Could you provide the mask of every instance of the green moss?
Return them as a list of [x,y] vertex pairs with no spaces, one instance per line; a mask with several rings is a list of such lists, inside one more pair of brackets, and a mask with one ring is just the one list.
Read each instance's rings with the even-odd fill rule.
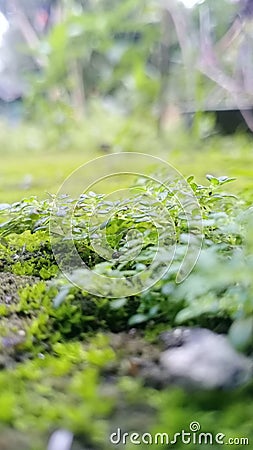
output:
[[49,237],[47,231],[39,231],[36,233],[32,234],[30,230],[25,230],[22,234],[18,234],[14,233],[9,235],[8,240],[8,245],[10,249],[14,251],[18,249],[22,249],[24,253],[24,251],[30,252],[34,252],[40,250],[43,248],[49,247]]
[[[15,435],[19,436],[14,446],[9,445],[7,450],[14,450],[23,437],[28,435],[37,441],[37,449],[44,448],[51,432],[57,428],[66,428],[73,432],[81,445],[88,445],[94,448],[110,448],[109,437],[111,432],[116,431],[117,427],[122,427],[122,432],[131,431],[155,433],[165,432],[172,436],[183,429],[188,430],[191,422],[198,421],[201,425],[201,430],[215,434],[224,433],[228,437],[244,436],[252,440],[252,425],[253,404],[247,400],[252,393],[252,386],[232,392],[193,393],[186,393],[179,389],[172,388],[161,392],[143,386],[140,380],[122,374],[118,377],[117,372],[121,366],[120,357],[127,340],[122,339],[122,348],[116,351],[112,349],[108,336],[99,334],[85,342],[54,343],[51,354],[44,353],[33,359],[0,373],[0,423],[12,428]],[[117,369],[112,383],[108,377],[111,366],[116,364]],[[201,448],[193,445],[188,445],[191,450]],[[178,448],[183,448],[179,441]],[[132,448],[128,442],[127,448]]]
[[35,428],[38,435],[46,436],[54,427],[65,427],[76,432],[80,432],[92,441],[94,435],[101,439],[101,434],[106,430],[104,419],[110,415],[113,405],[113,401],[107,395],[103,395],[99,390],[99,370],[115,358],[112,350],[108,348],[108,341],[101,336],[92,341],[86,349],[81,343],[57,344],[52,348],[55,356],[46,354],[32,361],[28,361],[15,369],[0,373],[0,403],[1,407],[0,422],[4,422],[19,431],[26,433]]
[[[56,428],[65,428],[74,432],[77,446],[94,449],[111,448],[108,435],[120,425],[124,431],[165,432],[171,434],[189,428],[190,422],[198,420],[203,430],[215,433],[222,432],[229,436],[244,436],[253,441],[252,426],[252,385],[234,392],[190,393],[172,388],[160,392],[144,386],[139,377],[129,376],[129,366],[135,376],[130,358],[140,355],[148,358],[159,354],[159,348],[153,344],[159,332],[174,326],[179,317],[189,324],[197,324],[226,332],[234,318],[252,315],[252,275],[250,233],[247,239],[241,230],[205,224],[205,250],[203,263],[196,267],[184,288],[175,283],[175,274],[170,274],[147,293],[114,301],[107,298],[97,298],[61,281],[55,285],[51,282],[59,273],[49,242],[48,224],[51,197],[43,202],[29,195],[38,194],[45,199],[45,191],[55,192],[69,172],[84,163],[84,159],[98,155],[97,147],[91,146],[89,157],[83,150],[83,133],[73,137],[77,150],[64,153],[48,151],[39,130],[41,153],[25,153],[20,164],[13,165],[13,154],[2,155],[1,166],[0,195],[4,202],[28,197],[25,201],[14,205],[11,218],[1,211],[0,275],[0,449],[45,450],[50,435]],[[239,212],[252,203],[252,141],[241,137],[201,141],[191,140],[186,135],[166,136],[158,141],[150,123],[150,130],[135,118],[133,135],[129,123],[127,137],[118,129],[116,136],[111,129],[112,142],[121,145],[123,149],[151,152],[168,160],[185,174],[195,173],[197,181],[190,179],[191,186],[200,201],[205,221],[212,212],[226,211],[228,221],[233,218],[238,222]],[[107,225],[107,239],[116,250],[121,246],[127,228],[138,223],[132,220],[130,211],[125,222],[123,215]],[[206,171],[216,176],[227,174],[238,177],[238,181],[227,188],[228,192],[238,192],[244,189],[243,201],[218,195],[216,178],[208,184],[204,179]],[[77,250],[85,262],[92,268],[101,263],[102,258],[96,254],[85,234],[76,243]],[[149,259],[138,261],[133,260],[125,269],[135,271],[147,269]],[[144,236],[147,248],[156,245],[156,235],[152,230]],[[22,180],[27,173],[31,173],[34,179],[26,192],[21,188]],[[184,221],[176,218],[177,240],[186,229]],[[133,326],[141,330],[147,339],[134,338],[136,331],[121,333]],[[113,338],[101,334],[101,330],[117,332]],[[94,197],[88,201],[87,210],[101,198]],[[141,221],[139,229],[149,231],[149,223]],[[218,274],[222,274],[225,285],[217,285]],[[217,253],[207,252],[214,243],[217,247]],[[66,252],[66,264],[71,262],[71,253]],[[200,450],[199,446],[189,444],[188,449]],[[108,269],[119,270],[116,261]],[[17,148],[27,147],[24,140]],[[204,286],[207,291],[199,292],[199,286]],[[85,230],[85,213],[81,223]],[[185,448],[180,442],[176,448]],[[114,184],[108,184],[108,192]],[[200,181],[207,187],[199,186]],[[129,443],[125,448],[133,448]]]

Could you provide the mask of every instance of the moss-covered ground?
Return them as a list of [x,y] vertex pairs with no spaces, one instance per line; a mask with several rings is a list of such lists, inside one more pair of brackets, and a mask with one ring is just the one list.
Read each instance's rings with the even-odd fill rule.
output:
[[[59,270],[53,256],[47,230],[32,233],[30,223],[25,227],[1,234],[0,251],[0,450],[46,450],[49,437],[56,429],[63,428],[74,433],[73,449],[84,449],[136,448],[129,440],[116,446],[110,442],[110,435],[119,428],[124,432],[153,433],[168,433],[171,437],[182,430],[189,431],[190,422],[200,422],[202,432],[224,433],[226,444],[229,438],[249,438],[249,447],[253,442],[252,418],[253,414],[253,383],[231,391],[207,392],[188,392],[176,387],[159,390],[144,384],[133,361],[136,356],[146,359],[156,359],[159,353],[158,335],[160,331],[175,325],[174,318],[182,306],[180,301],[168,308],[161,318],[153,318],[133,327],[130,318],[139,312],[140,303],[137,297],[120,305],[107,298],[96,297],[74,287],[68,290],[57,308],[54,301],[60,290],[53,281],[59,276]],[[194,174],[199,184],[203,182],[206,173],[236,177],[237,181],[228,185],[228,189],[250,204],[252,199],[253,165],[252,141],[250,137],[240,136],[223,138],[211,137],[203,139],[187,135],[179,130],[158,139],[155,128],[138,126],[134,123],[118,124],[115,132],[114,126],[100,125],[99,132],[85,125],[82,130],[64,130],[64,134],[27,127],[13,130],[3,126],[0,135],[1,150],[0,201],[4,203],[17,202],[32,195],[44,200],[56,192],[67,175],[87,161],[108,151],[139,151],[158,156],[168,161],[186,176]],[[227,331],[232,319],[227,312],[219,312],[194,319],[187,324],[205,325],[220,331]],[[148,443],[148,439],[138,447],[183,449],[186,445],[180,441],[175,445]],[[186,446],[192,450],[219,448],[217,443],[203,445],[192,441]],[[152,299],[145,299],[153,308],[156,298],[161,298],[159,288]],[[244,448],[243,443],[237,442],[230,447]],[[231,241],[225,244],[231,249],[235,243]]]

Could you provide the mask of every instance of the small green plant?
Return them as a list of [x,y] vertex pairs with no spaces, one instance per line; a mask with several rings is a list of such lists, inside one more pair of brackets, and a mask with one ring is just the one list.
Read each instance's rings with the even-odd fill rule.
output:
[[[75,212],[72,221],[74,243],[81,257],[91,270],[95,270],[109,279],[113,277],[125,277],[138,273],[143,277],[149,276],[149,265],[157,250],[158,240],[157,231],[149,220],[150,216],[159,224],[160,207],[168,209],[175,226],[171,239],[177,246],[172,264],[166,275],[148,291],[126,300],[123,288],[118,297],[122,299],[113,303],[109,298],[102,300],[80,292],[64,279],[56,279],[55,285],[59,288],[58,294],[53,296],[54,288],[50,288],[48,298],[47,289],[41,293],[36,292],[37,287],[27,288],[21,294],[21,308],[28,302],[27,310],[36,306],[28,300],[36,297],[36,301],[46,302],[47,315],[36,318],[32,329],[45,329],[40,338],[47,336],[46,327],[47,318],[50,317],[49,324],[65,335],[81,332],[82,327],[113,327],[112,323],[117,319],[117,328],[136,325],[152,321],[175,323],[188,323],[193,320],[200,324],[217,316],[225,322],[251,317],[252,313],[250,299],[250,257],[247,253],[249,248],[247,206],[243,200],[222,191],[223,186],[234,178],[207,176],[208,186],[197,184],[193,176],[188,177],[187,182],[198,201],[202,217],[203,232],[203,243],[199,261],[192,273],[181,285],[177,285],[176,276],[182,255],[186,248],[188,236],[191,232],[178,198],[181,188],[180,182],[173,181],[169,187],[158,186],[149,181],[136,180],[136,195],[128,200],[117,201],[117,214],[114,213],[115,204],[104,199],[104,195],[91,192],[84,195],[77,201],[66,196],[61,199],[60,209],[55,209],[54,198],[40,202],[35,198],[27,199],[14,204],[0,212],[2,244],[1,249],[1,259],[9,270],[18,275],[31,275],[45,280],[57,277],[58,271],[50,245],[49,232],[50,217],[61,215],[63,228],[68,225],[68,213],[76,202]],[[91,242],[90,235],[95,233],[98,226],[93,220],[91,229],[89,223],[94,210],[99,215],[111,213],[110,219],[102,225],[106,231],[106,239],[117,256],[127,252],[128,258],[126,262],[117,257],[112,262],[104,262],[103,258],[97,254]],[[129,229],[139,233],[142,237],[141,245],[136,255],[137,242],[136,233],[128,234]],[[71,262],[71,251],[67,251],[68,247],[68,240],[61,244],[66,251],[64,257]],[[132,259],[131,252],[135,255]]]
[[[206,185],[198,184],[192,175],[187,181],[198,201],[203,220],[203,243],[199,259],[190,275],[180,284],[175,280],[190,231],[176,195],[182,187],[177,181],[172,183],[169,189],[137,179],[134,198],[117,203],[117,214],[113,214],[103,225],[107,239],[116,256],[126,250],[130,252],[137,247],[136,235],[127,235],[128,229],[137,230],[142,237],[142,244],[134,258],[123,262],[118,259],[106,262],[96,252],[90,240],[90,230],[87,224],[96,207],[103,216],[103,211],[114,211],[114,202],[108,202],[103,194],[88,193],[77,201],[67,196],[62,199],[61,209],[55,210],[54,198],[42,201],[32,197],[0,210],[0,257],[4,290],[0,295],[0,330],[1,334],[0,361],[4,368],[0,373],[0,422],[1,438],[10,428],[15,437],[15,445],[9,448],[13,450],[23,437],[33,441],[35,450],[44,449],[51,433],[58,428],[66,428],[74,433],[79,446],[106,449],[110,433],[123,423],[125,428],[143,432],[167,432],[171,435],[189,426],[193,419],[198,420],[202,428],[212,433],[223,432],[233,437],[236,423],[236,435],[252,438],[252,404],[249,400],[252,386],[238,392],[200,393],[193,394],[172,388],[160,392],[144,386],[141,380],[128,375],[136,370],[125,347],[128,338],[134,355],[141,353],[147,342],[143,339],[137,346],[133,337],[136,332],[126,333],[130,328],[145,330],[146,339],[153,342],[161,331],[180,324],[204,326],[223,331],[228,331],[232,344],[241,350],[252,351],[252,319],[253,315],[252,290],[252,211],[242,197],[224,193],[223,186],[233,179],[208,175]],[[169,210],[175,226],[175,232],[169,236],[176,244],[176,251],[169,271],[150,289],[130,297],[121,292],[118,299],[97,297],[74,286],[59,274],[52,250],[49,232],[49,219],[56,214],[61,214],[63,226],[67,226],[66,217],[74,202],[76,206],[73,221],[73,237],[76,249],[89,268],[109,277],[140,273],[148,274],[150,262],[157,248],[158,234],[149,219],[149,214],[153,211],[159,224],[159,209],[150,206],[150,192],[155,205],[160,203]],[[61,237],[63,248],[68,249],[68,242]],[[71,262],[71,253],[66,252],[66,260]],[[119,345],[122,331],[124,344]],[[143,203],[137,208],[139,200]]]

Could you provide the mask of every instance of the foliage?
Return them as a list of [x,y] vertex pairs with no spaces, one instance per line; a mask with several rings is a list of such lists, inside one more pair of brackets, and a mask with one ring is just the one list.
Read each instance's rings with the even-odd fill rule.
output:
[[[120,330],[125,327],[153,321],[170,324],[195,322],[202,325],[216,320],[224,324],[225,330],[233,321],[252,320],[253,310],[252,298],[250,236],[251,211],[243,200],[221,191],[224,185],[234,179],[207,175],[209,184],[205,186],[197,184],[193,176],[188,177],[188,184],[198,200],[202,216],[203,238],[202,250],[198,261],[192,273],[181,285],[177,285],[176,276],[181,259],[188,244],[187,237],[192,231],[187,222],[177,196],[181,189],[180,181],[172,181],[168,187],[155,186],[154,182],[137,180],[133,198],[115,203],[104,200],[104,195],[92,192],[82,195],[78,201],[65,196],[60,199],[60,206],[55,207],[54,199],[41,201],[33,198],[2,207],[0,228],[2,237],[1,260],[6,270],[19,274],[33,275],[43,279],[52,279],[59,273],[49,241],[49,219],[61,215],[63,230],[68,224],[68,215],[76,202],[72,225],[74,242],[81,257],[90,268],[107,277],[124,277],[141,272],[140,278],[149,276],[149,265],[157,251],[158,239],[157,231],[150,221],[151,210],[156,224],[160,224],[161,206],[169,211],[172,222],[177,226],[171,237],[177,247],[171,267],[163,277],[153,288],[130,299],[125,298],[124,287],[118,294],[119,300],[113,302],[108,299],[100,300],[90,294],[80,293],[61,277],[55,282],[59,289],[58,295],[53,294],[55,288],[46,289],[46,285],[40,284],[24,289],[21,294],[20,312],[40,310],[31,328],[31,333],[39,342],[57,339],[59,335],[79,336],[83,330],[104,327]],[[98,232],[99,227],[105,228],[107,241],[116,254],[128,253],[127,261],[116,259],[107,262],[95,252],[92,242],[92,235]],[[60,244],[65,251],[64,260],[71,262],[71,252],[68,246],[68,233]],[[137,253],[135,233],[130,237],[128,233],[129,228],[142,234],[142,241]],[[249,330],[240,345],[246,347],[250,344],[251,335]],[[93,221],[91,229],[88,221],[97,210],[98,225]],[[106,212],[111,219],[100,226],[100,218]],[[54,339],[52,335],[52,330],[57,331]],[[117,214],[113,212],[117,205]],[[132,260],[131,251],[135,256]]]
[[[238,135],[232,138],[210,137],[210,127],[201,117],[193,132],[187,133],[174,118],[165,119],[163,134],[158,136],[154,115],[162,116],[166,109],[168,98],[185,98],[185,73],[176,32],[169,15],[154,1],[64,1],[64,17],[41,42],[37,56],[48,63],[36,75],[30,97],[26,99],[31,118],[39,120],[40,127],[25,124],[14,129],[3,124],[0,130],[1,173],[0,182],[0,437],[0,448],[16,449],[30,450],[44,450],[49,437],[56,428],[65,428],[75,433],[75,448],[111,448],[108,435],[119,426],[125,431],[174,433],[187,428],[192,421],[198,420],[203,432],[225,432],[227,437],[244,436],[252,440],[252,385],[230,392],[188,392],[171,387],[161,392],[143,385],[132,357],[160,350],[157,344],[157,334],[178,324],[204,326],[219,332],[228,332],[232,344],[241,351],[251,353],[253,348],[252,257],[252,143],[249,137]],[[178,199],[183,188],[179,180],[172,180],[168,188],[136,179],[134,197],[116,202],[107,202],[106,192],[87,192],[79,198],[62,197],[60,208],[55,206],[57,188],[72,170],[104,152],[134,151],[157,155],[179,168],[187,178],[187,184],[197,198],[203,220],[203,242],[198,261],[188,278],[178,285],[176,278],[191,230]],[[169,270],[150,290],[130,297],[122,289],[116,299],[98,297],[72,285],[62,276],[50,245],[58,240],[49,236],[49,219],[61,216],[64,229],[68,228],[68,214],[76,204],[73,220],[74,245],[89,268],[110,277],[139,274],[142,282],[149,274],[150,262],[156,252],[159,237],[150,217],[176,245],[175,257]],[[112,215],[102,225],[106,238],[116,257],[111,261],[107,261],[93,249],[92,233],[101,232],[101,223],[94,223],[92,231],[88,224],[95,208],[99,216]],[[216,23],[215,17],[221,16],[221,2],[210,0],[213,36],[219,40],[229,23],[234,6]],[[161,209],[169,211],[174,227],[173,233],[163,228]],[[199,76],[194,94],[201,101],[208,83]],[[186,36],[194,42],[194,50],[187,57],[195,59],[198,48],[198,35],[194,31]],[[73,112],[80,107],[89,112],[84,120],[76,121]],[[194,9],[186,17],[199,26],[198,9]],[[140,247],[134,234],[128,234],[129,229],[135,229],[143,238]],[[59,238],[64,250],[69,249],[67,235]],[[134,257],[123,262],[118,256],[125,252]],[[66,251],[63,262],[71,263],[71,252]],[[192,65],[187,79],[191,81]],[[200,447],[189,444],[192,450]]]
[[[55,263],[51,248],[48,226],[50,214],[55,214],[54,197],[41,201],[33,197],[13,204],[1,204],[1,231],[0,250],[2,271],[24,273],[29,284],[20,286],[17,300],[1,304],[0,330],[1,334],[0,361],[5,369],[0,373],[1,409],[0,419],[1,439],[8,442],[7,450],[13,450],[25,440],[24,449],[43,449],[51,433],[57,428],[67,428],[75,434],[76,444],[82,447],[106,448],[109,434],[120,426],[127,431],[133,429],[140,432],[167,432],[171,435],[183,428],[187,430],[192,420],[198,420],[203,431],[252,438],[252,402],[248,402],[253,386],[233,392],[189,393],[172,388],[160,392],[142,385],[141,381],[128,376],[125,369],[129,363],[129,354],[126,361],[121,355],[127,350],[113,348],[101,330],[117,332],[116,342],[120,332],[134,326],[145,331],[148,339],[153,341],[160,331],[181,323],[205,326],[221,331],[227,331],[230,326],[230,338],[234,345],[242,350],[250,349],[252,342],[252,240],[251,231],[252,215],[248,197],[236,196],[222,192],[230,187],[231,178],[208,175],[206,184],[199,184],[192,176],[188,177],[188,183],[198,199],[203,217],[204,242],[200,258],[191,275],[180,285],[176,284],[175,277],[180,252],[184,246],[187,229],[176,198],[180,183],[172,182],[170,192],[152,183],[140,183],[134,198],[129,199],[130,210],[118,208],[119,214],[113,216],[107,227],[107,238],[118,252],[124,247],[125,230],[132,226],[144,232],[144,245],[136,260],[121,268],[116,261],[109,267],[111,271],[136,271],[149,263],[147,251],[155,248],[158,237],[145,217],[149,210],[144,202],[143,211],[137,210],[135,200],[141,195],[143,200],[147,191],[152,192],[152,198],[163,202],[164,207],[169,208],[176,224],[176,237],[178,245],[178,253],[169,273],[148,292],[129,298],[122,296],[118,299],[98,298],[70,285],[55,273]],[[86,262],[102,271],[108,271],[101,259],[90,245],[88,231],[85,224],[95,206],[100,205],[100,210],[113,208],[113,204],[107,204],[103,194],[88,193],[79,200],[74,220],[75,245]],[[61,200],[63,211],[70,209],[73,201],[67,196]],[[14,437],[14,444],[6,437],[10,428]],[[144,340],[135,352],[141,351],[146,344]],[[1,302],[9,292],[5,285],[5,293]],[[46,278],[43,269],[48,270]]]
[[[159,26],[159,8],[150,2],[142,1],[137,4],[132,0],[128,0],[120,4],[114,1],[105,1],[76,6],[76,2],[70,2],[65,8],[64,19],[53,27],[48,37],[42,42],[38,52],[40,57],[47,58],[47,63],[39,79],[33,83],[34,89],[33,93],[30,97],[34,106],[34,99],[40,98],[38,104],[40,119],[49,115],[56,125],[64,124],[65,120],[71,120],[73,112],[70,106],[75,96],[75,90],[79,90],[79,100],[84,103],[78,107],[87,108],[86,102],[94,95],[104,95],[118,97],[123,107],[124,101],[128,97],[128,109],[136,108],[157,97],[159,90],[159,68],[154,63],[154,54],[159,52],[160,31]],[[51,113],[47,105],[51,98],[54,102],[54,107]],[[80,94],[83,90],[83,101]],[[45,102],[42,98],[46,94]]]
[[[200,106],[205,109],[212,99],[215,84],[198,71],[197,64],[201,57],[200,51],[201,46],[200,39],[208,40],[209,36],[199,36],[201,14],[208,6],[210,11],[210,32],[215,42],[225,34],[238,8],[230,2],[225,2],[226,14],[220,14],[224,7],[224,2],[210,1],[191,10],[186,10],[179,2],[173,1],[165,6],[151,0],[142,0],[137,3],[132,0],[125,1],[119,5],[116,1],[79,2],[75,0],[62,4],[61,20],[54,24],[48,35],[42,39],[36,51],[36,59],[44,61],[41,70],[32,79],[32,90],[26,99],[32,118],[36,111],[41,124],[53,123],[60,140],[64,128],[75,122],[75,115],[79,118],[90,111],[91,102],[95,97],[110,110],[116,110],[118,114],[127,114],[140,111],[145,107],[151,115],[156,115],[160,127],[170,103],[178,105],[185,111]],[[236,65],[233,59],[232,66]]]

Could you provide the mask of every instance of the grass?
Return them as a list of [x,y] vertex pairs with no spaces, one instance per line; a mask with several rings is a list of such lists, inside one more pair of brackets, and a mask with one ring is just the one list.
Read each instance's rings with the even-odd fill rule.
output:
[[19,129],[10,128],[5,123],[0,128],[0,152],[1,162],[0,185],[0,202],[13,202],[32,195],[36,195],[40,198],[46,198],[48,193],[55,193],[69,174],[74,170],[89,161],[106,153],[103,146],[108,144],[110,152],[132,151],[145,153],[157,156],[167,161],[185,176],[193,174],[201,184],[207,172],[217,176],[226,175],[238,178],[235,187],[231,185],[232,190],[251,190],[253,186],[253,169],[252,138],[241,135],[221,138],[217,136],[200,139],[195,136],[188,134],[180,127],[173,132],[165,132],[162,137],[158,138],[155,123],[146,123],[135,117],[129,121],[107,119],[103,116],[98,118],[103,124],[94,129],[94,122],[88,121],[77,128],[64,129],[52,134],[47,128],[39,129],[31,125],[23,126]]

